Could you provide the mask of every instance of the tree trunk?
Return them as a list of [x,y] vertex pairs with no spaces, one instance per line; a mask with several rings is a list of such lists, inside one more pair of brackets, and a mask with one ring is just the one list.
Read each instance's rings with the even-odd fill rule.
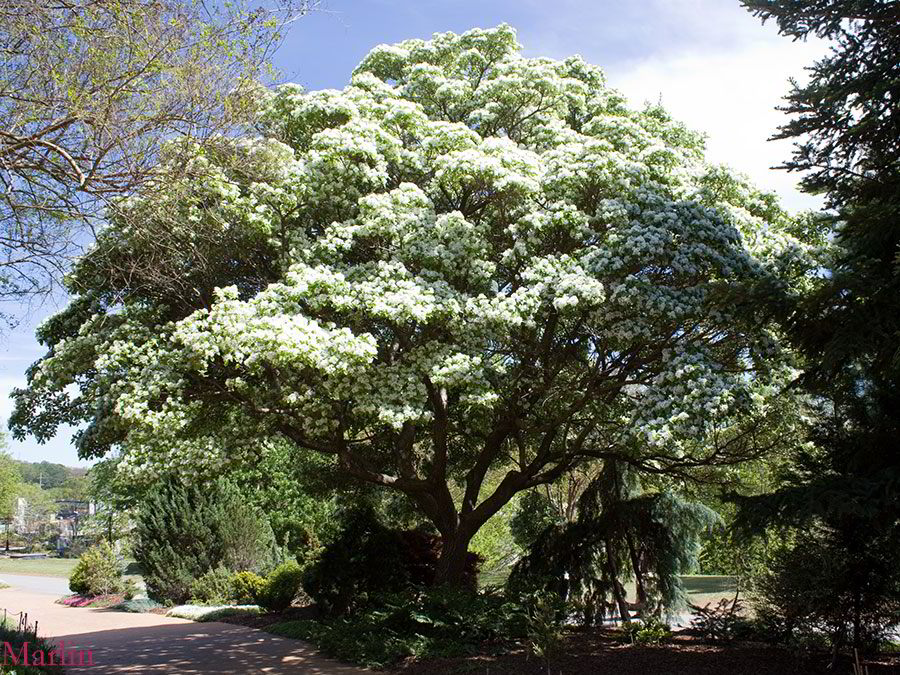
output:
[[626,538],[635,579],[637,603],[639,607],[639,612],[642,616],[648,611],[648,598],[644,578],[644,571],[640,556],[629,533]]
[[466,582],[465,571],[469,543],[476,532],[459,526],[455,531],[442,537],[442,546],[435,577],[435,585],[446,585],[458,587],[464,586]]
[[623,588],[619,581],[619,570],[613,558],[614,553],[609,540],[604,541],[605,549],[607,573],[610,579],[614,598],[619,611],[621,622],[625,625],[630,624],[630,616]]
[[862,640],[861,603],[862,605],[861,592],[857,589],[855,589],[853,595],[853,647],[861,651],[863,647]]

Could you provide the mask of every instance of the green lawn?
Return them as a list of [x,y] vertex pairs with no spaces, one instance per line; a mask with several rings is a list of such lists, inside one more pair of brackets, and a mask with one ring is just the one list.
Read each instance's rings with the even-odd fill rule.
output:
[[702,607],[708,603],[714,605],[723,598],[733,600],[736,587],[736,578],[729,576],[695,575],[688,575],[680,577],[687,593],[689,602]]
[[24,559],[0,558],[0,576],[4,573],[11,574],[68,578],[77,561],[76,559],[51,558],[41,559]]
[[[681,575],[680,578],[687,595],[688,602],[701,607],[710,602],[713,606],[720,600],[724,598],[732,600],[734,596],[735,587],[735,578],[730,576],[694,575]],[[625,585],[627,595],[630,601],[634,601],[636,596],[635,583],[631,582]]]
[[[0,578],[4,573],[14,575],[45,576],[63,578],[69,578],[74,567],[77,563],[77,559],[71,558],[22,559],[0,558]],[[138,582],[142,581],[139,568],[133,560],[126,560],[125,574]]]

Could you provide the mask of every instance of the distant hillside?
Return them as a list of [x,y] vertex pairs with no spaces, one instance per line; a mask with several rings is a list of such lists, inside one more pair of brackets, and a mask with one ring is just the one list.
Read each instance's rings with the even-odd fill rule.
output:
[[20,460],[14,460],[24,482],[41,486],[45,489],[49,489],[62,486],[68,479],[74,477],[78,478],[83,477],[89,469],[83,468],[67,467],[61,464],[46,462],[31,462]]

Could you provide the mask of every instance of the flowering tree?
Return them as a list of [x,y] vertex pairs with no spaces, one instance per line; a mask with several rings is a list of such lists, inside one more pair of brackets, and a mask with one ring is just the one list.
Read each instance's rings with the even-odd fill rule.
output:
[[[260,452],[267,439],[289,439],[297,449],[328,454],[349,476],[403,492],[434,525],[444,539],[438,579],[459,580],[471,536],[517,492],[553,480],[581,461],[610,458],[655,471],[732,462],[755,450],[752,438],[778,372],[777,338],[745,304],[756,288],[785,289],[804,273],[803,250],[789,233],[794,223],[772,202],[729,172],[703,163],[701,137],[670,120],[659,107],[632,112],[596,68],[575,57],[563,61],[521,58],[513,29],[505,26],[377,47],[362,61],[345,90],[309,92],[285,85],[263,100],[260,138],[226,140],[197,154],[191,180],[173,184],[152,198],[122,205],[129,218],[111,225],[68,282],[77,299],[40,329],[51,350],[31,371],[29,388],[18,392],[13,429],[47,437],[61,420],[91,422],[78,441],[85,456],[121,449],[121,470],[146,481],[168,471],[199,478]],[[494,489],[485,489],[485,476],[496,469],[505,473]]]

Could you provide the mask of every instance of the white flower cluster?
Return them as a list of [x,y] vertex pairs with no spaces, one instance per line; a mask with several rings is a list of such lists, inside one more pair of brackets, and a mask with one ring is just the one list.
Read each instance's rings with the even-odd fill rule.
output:
[[[592,377],[605,377],[618,395],[599,399],[589,411],[604,419],[613,408],[627,433],[640,442],[677,451],[681,440],[701,436],[709,420],[730,414],[746,401],[761,406],[765,383],[747,353],[778,355],[777,337],[735,313],[726,293],[800,269],[805,251],[789,233],[790,218],[731,172],[704,164],[702,141],[658,110],[630,111],[596,68],[578,59],[523,59],[510,27],[377,47],[363,60],[346,89],[309,92],[290,84],[262,97],[261,121],[276,138],[228,141],[249,167],[243,178],[218,166],[214,156],[196,159],[206,177],[185,203],[161,201],[165,208],[184,214],[187,228],[214,221],[219,227],[263,231],[282,243],[278,282],[251,291],[237,278],[218,290],[213,304],[161,329],[136,317],[111,331],[93,332],[91,322],[44,363],[35,382],[50,390],[75,382],[81,368],[97,371],[87,395],[124,428],[125,467],[152,472],[160,463],[194,473],[227,461],[287,420],[317,442],[328,445],[339,428],[350,440],[434,419],[426,382],[444,391],[456,433],[464,435],[529,392],[540,398],[522,427],[558,419],[572,395],[572,383],[595,388]],[[220,382],[214,396],[193,388],[197,377]]]

